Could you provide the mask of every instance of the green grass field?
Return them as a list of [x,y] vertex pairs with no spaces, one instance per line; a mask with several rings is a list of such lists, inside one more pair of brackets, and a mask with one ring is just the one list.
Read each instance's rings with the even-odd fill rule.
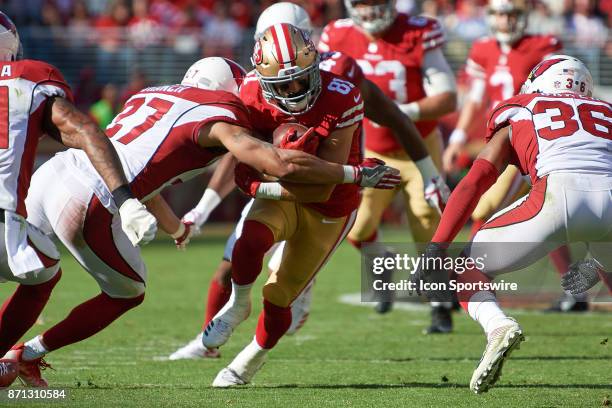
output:
[[[208,281],[222,254],[224,237],[197,239],[184,254],[176,251],[169,241],[159,241],[145,247],[144,255],[149,271],[148,293],[144,303],[94,338],[52,353],[46,359],[55,369],[45,373],[52,386],[69,388],[69,399],[58,406],[108,407],[157,406],[189,406],[334,407],[413,406],[594,407],[609,405],[612,398],[612,346],[603,340],[612,336],[612,315],[608,313],[565,315],[520,311],[514,313],[526,332],[527,340],[506,365],[499,385],[483,396],[472,395],[467,385],[484,346],[484,337],[478,325],[463,313],[457,314],[455,334],[429,337],[420,334],[429,321],[428,311],[396,310],[384,316],[377,315],[368,307],[360,307],[339,302],[340,295],[358,292],[360,287],[359,258],[354,249],[345,243],[320,274],[315,289],[311,318],[300,332],[281,341],[251,385],[241,389],[219,390],[209,387],[214,377],[252,337],[261,303],[258,290],[254,291],[254,310],[250,319],[238,328],[230,342],[223,347],[221,359],[194,361],[163,361],[165,357],[197,333],[201,323]],[[56,288],[39,324],[28,333],[28,338],[61,319],[76,304],[98,293],[96,284],[68,255],[62,258],[64,276]],[[5,299],[14,288],[12,284],[0,285],[0,299]],[[401,235],[390,233],[385,238],[402,239]]]

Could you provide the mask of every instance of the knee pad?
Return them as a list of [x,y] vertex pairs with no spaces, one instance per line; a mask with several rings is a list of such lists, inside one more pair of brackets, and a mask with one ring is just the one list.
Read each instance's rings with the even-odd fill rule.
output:
[[298,293],[288,288],[284,288],[277,282],[272,282],[264,285],[262,290],[263,298],[270,303],[279,307],[289,307],[291,303],[297,294]]

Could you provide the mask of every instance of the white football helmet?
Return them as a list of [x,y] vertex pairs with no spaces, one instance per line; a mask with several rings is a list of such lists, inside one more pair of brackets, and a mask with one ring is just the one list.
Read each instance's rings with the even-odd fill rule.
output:
[[286,2],[279,2],[268,7],[262,12],[257,21],[254,37],[255,40],[262,36],[266,29],[276,24],[287,23],[296,27],[310,35],[312,34],[313,30],[310,18],[306,10],[297,4]]
[[[489,0],[488,13],[488,26],[498,42],[502,44],[511,45],[523,36],[527,25],[527,6],[525,0]],[[498,14],[507,16],[508,19],[506,24],[500,24]],[[514,22],[510,19],[514,17]]]
[[183,85],[195,87],[210,90],[220,90],[230,92],[237,96],[239,95],[239,89],[247,72],[237,63],[229,59],[218,57],[208,57],[200,60],[193,64],[187,71],[181,83]]
[[553,94],[569,92],[584,96],[592,96],[593,92],[593,80],[590,72],[583,62],[576,58],[565,55],[553,55],[546,58],[535,67],[530,73],[527,79],[522,86],[521,91],[522,94],[536,93],[548,93]]
[[5,13],[0,12],[0,61],[13,61],[21,59],[21,45],[16,27],[9,17],[4,14]]
[[369,33],[374,34],[385,31],[393,22],[397,14],[396,7],[396,0],[385,0],[385,3],[374,5],[363,4],[359,5],[361,3],[366,3],[366,0],[343,0],[350,18],[359,26]]

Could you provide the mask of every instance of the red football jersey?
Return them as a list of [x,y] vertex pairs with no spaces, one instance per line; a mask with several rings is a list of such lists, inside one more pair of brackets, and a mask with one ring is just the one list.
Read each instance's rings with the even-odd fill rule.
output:
[[54,67],[44,62],[31,60],[20,60],[22,61],[0,63],[0,208],[12,211],[26,217],[25,199],[30,183],[38,140],[44,134],[43,127],[43,115],[47,100],[51,97],[64,97],[72,101],[71,91],[60,72]]
[[[324,139],[337,130],[359,124],[355,131],[347,164],[356,165],[362,161],[361,137],[363,113],[363,101],[357,87],[336,75],[326,71],[321,71],[321,93],[312,108],[303,114],[291,115],[282,112],[264,98],[256,75],[253,71],[245,79],[240,91],[240,95],[248,110],[251,124],[256,132],[271,140],[274,132],[278,127],[284,124],[298,124],[310,128],[314,128],[319,138]],[[340,184],[335,187],[329,200],[324,203],[304,204],[329,217],[335,217],[346,216],[358,207],[360,199],[359,186],[352,184]]]
[[494,38],[485,38],[474,43],[468,57],[466,72],[473,78],[484,79],[486,84],[486,93],[492,107],[505,100],[517,94],[532,69],[546,56],[559,51],[562,47],[561,42],[553,36],[545,35],[526,35],[505,51]]
[[[337,20],[328,24],[324,29],[318,47],[323,52],[332,50],[341,52],[356,59],[366,78],[375,83],[389,98],[401,104],[419,100],[426,96],[423,86],[422,66],[425,52],[443,46],[445,40],[442,29],[437,21],[426,17],[410,16],[400,13],[382,38],[370,41],[364,32],[349,19]],[[364,123],[366,138],[366,148],[375,152],[384,153],[403,149],[391,130],[366,119]],[[415,124],[424,138],[431,133],[437,125],[437,121],[419,121]]]
[[[239,98],[229,92],[205,90],[181,85],[170,85],[143,89],[128,100],[122,112],[116,116],[106,130],[116,150],[133,193],[138,199],[145,201],[169,185],[187,180],[203,172],[205,168],[228,151],[223,147],[201,147],[198,142],[199,130],[208,123],[222,121],[249,128],[248,113]],[[104,206],[114,212],[115,207],[110,193],[84,153],[79,150],[71,149],[60,154],[66,163],[82,174],[81,180],[94,191]]]
[[502,127],[511,126],[511,142],[514,152],[511,162],[519,168],[523,174],[529,174],[533,182],[548,174],[556,172],[570,172],[608,174],[612,173],[612,104],[601,100],[569,94],[522,94],[500,103],[491,113],[487,126],[487,142]]
[[345,78],[354,84],[359,86],[364,78],[364,75],[362,70],[355,59],[341,52],[334,51],[332,52],[321,52],[321,61],[318,67],[322,70],[328,71]]

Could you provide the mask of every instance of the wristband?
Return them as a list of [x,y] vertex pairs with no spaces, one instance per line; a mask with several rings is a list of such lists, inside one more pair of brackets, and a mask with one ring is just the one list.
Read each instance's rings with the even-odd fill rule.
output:
[[134,198],[130,188],[128,184],[125,184],[118,187],[111,192],[112,196],[117,208],[121,208],[122,204],[129,199]]
[[462,129],[456,128],[451,134],[449,138],[449,144],[464,144],[467,139],[466,132]]
[[280,183],[276,182],[264,182],[266,183],[261,183],[257,189],[255,197],[265,199],[280,200],[282,193],[282,187]]
[[179,225],[179,227],[175,233],[171,234],[171,237],[175,240],[180,238],[185,234],[186,228],[183,222],[182,221]]
[[423,179],[426,183],[435,178],[439,176],[439,173],[432,160],[431,156],[427,156],[422,159],[415,162],[415,164],[421,174]]
[[417,102],[410,102],[412,103],[404,104],[400,104],[399,107],[402,112],[407,115],[410,119],[414,121],[418,121],[420,118],[420,108]]
[[195,208],[195,210],[201,214],[203,220],[207,220],[211,212],[218,206],[222,199],[218,193],[214,189],[210,188],[206,188],[205,192],[199,202]]
[[354,184],[357,179],[358,172],[356,167],[355,166],[347,165],[343,165],[343,169],[344,175],[343,180],[343,184]]

